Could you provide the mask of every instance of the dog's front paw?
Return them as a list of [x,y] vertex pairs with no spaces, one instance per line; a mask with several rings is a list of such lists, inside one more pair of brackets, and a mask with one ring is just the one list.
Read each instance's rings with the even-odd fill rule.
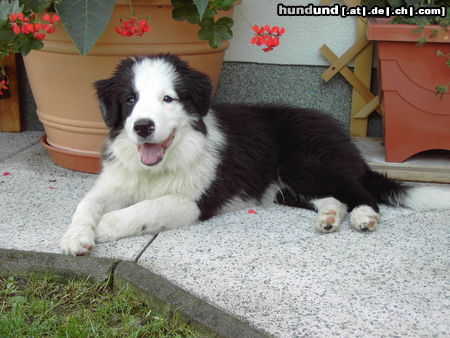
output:
[[90,249],[92,249],[95,245],[95,236],[94,232],[92,228],[88,226],[75,226],[71,225],[64,235],[60,243],[60,246],[63,253],[72,255],[77,256],[84,255],[88,254]]
[[[130,222],[130,218],[128,214],[125,209],[121,209],[104,214],[95,230],[95,239],[97,243],[99,243],[116,240],[128,236],[125,230],[129,229],[128,225]],[[130,227],[132,226],[130,223]]]

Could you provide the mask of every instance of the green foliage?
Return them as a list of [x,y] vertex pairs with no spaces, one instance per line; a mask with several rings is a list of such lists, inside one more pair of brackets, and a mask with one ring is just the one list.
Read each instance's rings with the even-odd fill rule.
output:
[[[0,58],[9,54],[19,52],[25,55],[34,49],[39,49],[43,47],[43,42],[29,34],[14,34],[8,19],[9,14],[22,12],[27,15],[45,10],[58,13],[65,28],[82,55],[88,54],[89,50],[93,47],[103,33],[109,23],[116,0],[0,0]],[[187,21],[200,26],[199,39],[208,40],[210,45],[214,48],[220,47],[223,41],[231,39],[233,22],[232,18],[223,18],[216,20],[214,16],[221,11],[229,10],[238,0],[171,0],[174,7],[172,15],[174,19]]]
[[208,20],[202,21],[201,28],[199,32],[199,38],[202,40],[208,40],[211,47],[214,48],[218,48],[222,43],[222,41],[231,39],[233,35],[231,28],[233,24],[233,19],[226,17],[224,17],[215,22],[210,17]]
[[0,278],[0,337],[145,337],[195,337],[194,333],[185,322],[181,321],[176,313],[166,311],[162,315],[154,312],[144,301],[136,296],[127,288],[117,289],[111,289],[107,283],[94,283],[87,280],[63,280],[55,276],[34,274],[27,278]]
[[[413,16],[415,17],[397,16],[390,21],[394,24],[411,24],[418,25],[416,29],[412,30],[413,34],[418,34],[418,39],[417,43],[419,46],[424,45],[427,41],[424,31],[425,25],[435,24],[443,27],[440,29],[433,29],[431,36],[434,37],[439,35],[442,30],[448,31],[450,24],[450,11],[449,0],[371,0],[362,0],[361,4],[371,8],[376,6],[381,7],[391,6],[392,7],[398,7],[403,6],[405,7],[412,6],[416,8],[421,7],[446,7],[446,17],[436,16]],[[443,94],[447,94],[449,84],[439,85],[435,88],[436,94],[442,97]],[[441,51],[437,51],[435,55],[447,57],[446,65],[450,67],[450,54],[445,55]]]
[[174,8],[172,15],[175,20],[181,21],[185,20],[193,24],[198,24],[200,28],[198,35],[201,40],[209,41],[209,45],[213,48],[217,48],[221,46],[223,41],[231,39],[233,35],[232,30],[233,22],[232,18],[224,17],[217,20],[213,17],[220,11],[232,9],[232,6],[236,4],[237,0],[172,0],[172,4]]
[[46,9],[52,4],[53,0],[20,0],[20,4],[28,11],[37,13],[38,12],[44,11]]
[[10,53],[19,53],[26,55],[33,49],[37,50],[43,48],[43,42],[30,35],[21,34],[17,35],[11,30],[9,23],[9,14],[18,13],[26,10],[25,4],[18,0],[0,0],[0,58],[6,56]]
[[24,6],[20,6],[19,0],[1,0],[0,3],[0,26],[5,24],[7,22],[9,14],[14,13],[20,12]]
[[56,12],[60,15],[63,25],[79,50],[80,54],[86,55],[98,40],[105,30],[110,20],[116,0],[91,0],[67,1],[62,0],[55,3]]
[[209,1],[207,0],[193,0],[193,2],[195,6],[198,10],[199,15],[199,19],[201,20],[205,12],[205,11],[208,6]]

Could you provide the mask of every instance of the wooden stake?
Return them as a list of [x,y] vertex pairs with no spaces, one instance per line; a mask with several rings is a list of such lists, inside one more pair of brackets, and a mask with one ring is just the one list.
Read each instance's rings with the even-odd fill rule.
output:
[[9,85],[10,98],[0,99],[0,132],[19,132],[22,130],[21,125],[21,120],[19,104],[19,97],[17,77],[16,58],[16,54],[10,54],[9,56],[2,59],[0,59],[0,65],[5,66],[9,80]]

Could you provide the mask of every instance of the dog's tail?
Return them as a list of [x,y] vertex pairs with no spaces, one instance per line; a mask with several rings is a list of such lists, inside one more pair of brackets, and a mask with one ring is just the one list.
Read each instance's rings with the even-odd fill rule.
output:
[[375,196],[378,203],[384,203],[392,206],[403,207],[407,207],[416,210],[421,210],[450,209],[450,189],[424,186],[408,186],[390,179],[384,175],[368,169],[364,178],[364,184],[369,191]]

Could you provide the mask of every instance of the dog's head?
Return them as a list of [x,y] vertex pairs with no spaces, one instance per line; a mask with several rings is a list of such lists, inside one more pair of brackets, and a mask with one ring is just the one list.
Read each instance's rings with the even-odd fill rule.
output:
[[173,55],[163,54],[146,57],[134,57],[123,60],[118,66],[113,76],[109,79],[98,81],[95,85],[102,115],[107,125],[112,131],[112,135],[116,135],[121,132],[125,132],[129,140],[136,145],[136,151],[140,154],[141,163],[149,166],[154,165],[163,160],[165,153],[179,133],[189,127],[205,133],[205,129],[202,118],[208,113],[212,88],[208,76],[189,67],[186,62]]

